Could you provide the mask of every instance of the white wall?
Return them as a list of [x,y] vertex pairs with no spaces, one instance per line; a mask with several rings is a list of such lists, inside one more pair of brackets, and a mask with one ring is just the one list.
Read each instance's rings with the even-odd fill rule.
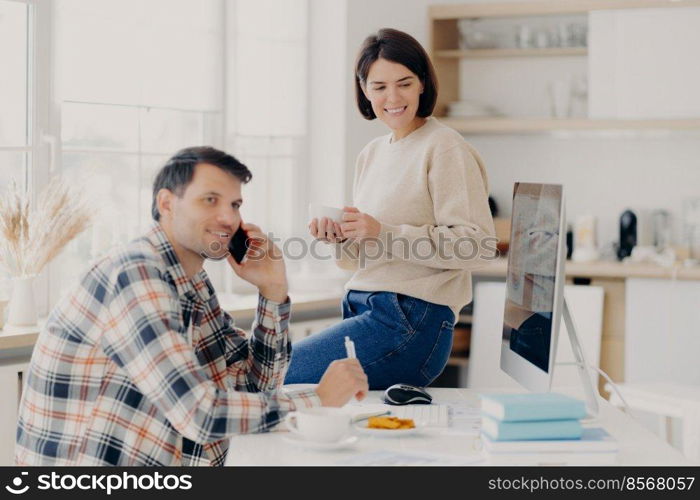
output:
[[567,138],[547,136],[480,136],[468,138],[487,161],[492,195],[509,211],[513,183],[517,181],[530,181],[563,183],[566,189],[568,219],[573,222],[578,214],[591,213],[598,217],[599,245],[617,239],[619,214],[627,208],[650,210],[660,208],[669,210],[675,217],[674,234],[679,235],[682,198],[700,195],[700,139],[697,134],[653,134],[632,138],[619,134],[580,134]]
[[[579,215],[590,212],[599,219],[599,243],[603,244],[617,239],[617,226],[620,213],[626,208],[665,208],[674,215],[674,237],[679,237],[681,202],[684,197],[700,196],[700,136],[697,132],[668,134],[658,133],[629,134],[624,132],[517,136],[473,136],[467,138],[482,154],[487,164],[492,192],[508,216],[513,182],[532,180],[564,183],[568,199],[567,209],[571,222]],[[388,133],[381,123],[366,122],[356,110],[352,82],[352,64],[364,37],[382,27],[392,27],[409,32],[428,48],[428,30],[427,7],[433,3],[463,3],[425,0],[352,0],[347,3],[347,71],[345,153],[347,169],[345,191],[346,200],[350,200],[352,173],[356,156],[367,142],[378,135]],[[524,93],[518,96],[525,101],[529,97]]]

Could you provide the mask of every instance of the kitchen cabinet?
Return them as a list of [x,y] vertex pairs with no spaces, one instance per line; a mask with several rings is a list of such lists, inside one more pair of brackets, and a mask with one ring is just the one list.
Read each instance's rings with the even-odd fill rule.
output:
[[625,357],[624,382],[629,383],[670,383],[700,386],[700,364],[697,357],[700,352],[700,282],[692,281],[641,279],[627,279],[625,293],[626,298]]
[[645,9],[598,11],[590,13],[589,76],[590,87],[589,98],[589,116],[600,119],[654,120],[658,118],[675,119],[691,119],[700,116],[700,96],[697,91],[700,86],[700,66],[696,63],[700,50],[700,7],[687,7],[680,9]]
[[0,387],[2,387],[2,396],[3,402],[0,406],[0,466],[8,466],[13,465],[14,450],[17,424],[18,408],[28,364],[27,359],[17,359],[13,360],[3,360],[0,366]]

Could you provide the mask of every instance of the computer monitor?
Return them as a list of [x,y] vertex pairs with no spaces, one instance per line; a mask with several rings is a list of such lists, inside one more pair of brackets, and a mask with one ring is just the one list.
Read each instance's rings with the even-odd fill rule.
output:
[[589,412],[597,413],[597,402],[574,323],[564,298],[565,264],[566,247],[565,238],[565,206],[562,186],[553,184],[517,183],[514,187],[506,288],[506,297],[501,348],[501,369],[526,388],[534,392],[546,392],[550,390],[556,359],[558,334],[562,316],[564,317],[586,395]]
[[528,389],[538,392],[549,391],[559,329],[559,321],[562,304],[564,240],[564,215],[563,190],[561,185],[516,183],[514,187],[506,289],[506,297],[501,354],[501,368]]

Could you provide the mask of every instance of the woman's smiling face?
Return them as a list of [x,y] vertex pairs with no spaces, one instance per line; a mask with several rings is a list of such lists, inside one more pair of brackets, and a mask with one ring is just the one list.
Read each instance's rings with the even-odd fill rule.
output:
[[370,102],[375,115],[392,130],[397,138],[402,137],[417,127],[415,121],[422,121],[422,118],[416,116],[423,87],[419,77],[402,64],[379,58],[370,67],[363,89],[365,95]]

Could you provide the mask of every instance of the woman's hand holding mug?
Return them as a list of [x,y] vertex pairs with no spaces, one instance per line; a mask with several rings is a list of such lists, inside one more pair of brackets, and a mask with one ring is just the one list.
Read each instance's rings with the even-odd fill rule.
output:
[[343,222],[340,226],[343,236],[347,238],[359,239],[366,238],[376,238],[380,235],[381,226],[380,222],[368,214],[360,212],[356,207],[344,207]]
[[311,219],[308,227],[311,235],[318,240],[330,243],[342,243],[345,239],[342,235],[340,227],[342,220],[343,211],[339,208],[328,206],[318,203],[309,203],[309,218]]
[[309,224],[309,232],[314,238],[331,243],[342,243],[345,239],[342,234],[341,228],[339,223],[332,220],[327,217],[323,217],[319,219],[313,218]]
[[350,238],[357,239],[378,237],[381,229],[381,223],[368,214],[360,212],[356,207],[344,207],[342,215],[342,223],[329,217],[316,217],[312,218],[309,224],[309,232],[314,238],[331,243],[341,243]]

